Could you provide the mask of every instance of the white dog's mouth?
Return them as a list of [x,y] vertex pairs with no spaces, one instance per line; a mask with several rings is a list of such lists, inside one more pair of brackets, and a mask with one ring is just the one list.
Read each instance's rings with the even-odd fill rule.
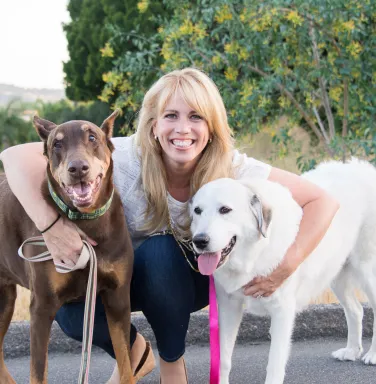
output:
[[206,275],[210,275],[214,273],[214,271],[224,263],[234,247],[236,242],[236,236],[233,236],[227,246],[221,250],[216,252],[204,252],[198,255],[198,267],[201,274]]

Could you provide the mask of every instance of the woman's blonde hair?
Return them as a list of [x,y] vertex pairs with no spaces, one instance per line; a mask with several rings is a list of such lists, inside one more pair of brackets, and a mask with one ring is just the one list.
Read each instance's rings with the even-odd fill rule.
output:
[[[137,128],[136,141],[141,150],[142,182],[148,204],[143,229],[153,232],[159,230],[168,223],[167,188],[167,178],[162,159],[162,149],[158,141],[154,139],[153,127],[157,119],[164,111],[171,98],[179,92],[189,106],[202,116],[208,124],[209,134],[212,140],[203,151],[193,173],[190,183],[191,196],[204,184],[221,177],[232,177],[232,155],[233,143],[232,132],[228,124],[226,112],[223,101],[215,84],[206,74],[199,70],[192,68],[187,68],[180,70],[176,70],[165,75],[156,82],[145,95],[139,116]],[[180,228],[185,232],[189,228]]]

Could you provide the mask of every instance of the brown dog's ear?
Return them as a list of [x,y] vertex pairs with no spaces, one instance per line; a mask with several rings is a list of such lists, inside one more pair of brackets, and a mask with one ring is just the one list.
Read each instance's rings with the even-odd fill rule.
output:
[[115,120],[118,116],[120,113],[120,109],[116,109],[110,116],[105,119],[100,128],[102,129],[102,130],[106,135],[109,140],[112,137],[113,133],[113,128]]
[[258,225],[259,232],[261,233],[264,238],[266,238],[266,236],[267,230],[271,221],[272,216],[272,212],[270,208],[263,206],[258,196],[257,195],[253,195],[251,199],[251,208],[256,217]]
[[49,135],[52,130],[58,126],[54,123],[50,121],[43,119],[39,118],[38,116],[34,116],[33,121],[34,126],[38,134],[42,141],[47,141]]

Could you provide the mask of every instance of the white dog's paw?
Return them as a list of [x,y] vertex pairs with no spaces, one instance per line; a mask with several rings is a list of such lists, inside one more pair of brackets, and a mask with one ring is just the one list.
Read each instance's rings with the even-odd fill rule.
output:
[[370,350],[363,356],[362,361],[367,365],[376,365],[376,352]]
[[359,359],[364,349],[360,348],[343,348],[336,351],[332,352],[332,357],[338,360],[343,361],[355,361]]

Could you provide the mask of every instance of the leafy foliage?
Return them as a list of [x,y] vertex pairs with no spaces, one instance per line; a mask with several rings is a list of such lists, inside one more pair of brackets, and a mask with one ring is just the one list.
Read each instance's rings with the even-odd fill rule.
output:
[[[61,100],[60,102],[50,103],[46,103],[40,102],[35,105],[38,112],[38,115],[57,124],[72,120],[84,120],[92,122],[99,126],[101,125],[105,118],[106,118],[113,112],[108,104],[99,101],[83,103],[85,102],[76,103],[66,100]],[[126,128],[122,126],[122,120],[118,119],[115,123],[114,130],[114,135],[116,136],[127,133]]]
[[[376,161],[376,131],[375,127],[376,107],[376,2],[369,0],[295,0],[275,0],[257,2],[248,0],[198,0],[194,2],[186,0],[163,0],[164,5],[171,10],[172,16],[160,21],[161,25],[156,35],[146,40],[141,34],[117,31],[114,35],[118,38],[131,41],[138,49],[137,53],[123,52],[115,62],[115,68],[105,76],[106,86],[102,93],[103,100],[117,90],[121,93],[115,103],[120,106],[125,105],[137,110],[144,94],[150,83],[166,72],[178,68],[193,66],[203,69],[218,85],[228,110],[231,125],[239,132],[256,132],[262,123],[275,121],[285,114],[289,117],[290,125],[299,124],[310,133],[312,142],[323,150],[322,156],[344,159],[353,154]],[[289,135],[291,126],[287,125],[275,140],[279,143],[295,139]],[[315,165],[311,160],[302,157],[297,160],[302,170]],[[158,58],[162,58],[162,63],[158,65]]]
[[10,146],[22,143],[38,140],[38,136],[31,123],[21,117],[21,113],[24,109],[24,105],[17,100],[11,100],[4,108],[0,108],[0,152]]
[[69,99],[77,101],[88,101],[97,99],[104,86],[103,74],[109,71],[113,66],[114,57],[127,52],[135,53],[137,47],[132,40],[117,39],[114,45],[109,44],[115,31],[119,29],[126,33],[137,27],[137,31],[146,37],[155,33],[157,26],[154,14],[164,14],[163,5],[158,1],[146,1],[139,3],[135,0],[100,0],[96,1],[84,0],[70,0],[68,10],[72,19],[70,23],[63,25],[67,37],[70,60],[64,64],[64,70],[66,77],[66,94]]

